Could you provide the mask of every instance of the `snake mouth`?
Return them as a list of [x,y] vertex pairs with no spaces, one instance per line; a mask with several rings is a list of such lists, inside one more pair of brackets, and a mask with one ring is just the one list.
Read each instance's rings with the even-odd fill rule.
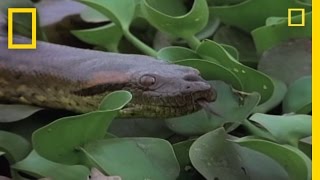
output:
[[206,107],[208,106],[204,105],[209,103],[215,101],[216,97],[216,92],[212,89],[208,89],[210,90],[199,91],[182,96],[182,95],[166,97],[167,98],[162,98],[158,96],[150,97],[147,100],[135,99],[122,109],[120,113],[122,117],[135,117],[140,118],[138,117],[157,118],[169,118],[186,115],[192,113]]

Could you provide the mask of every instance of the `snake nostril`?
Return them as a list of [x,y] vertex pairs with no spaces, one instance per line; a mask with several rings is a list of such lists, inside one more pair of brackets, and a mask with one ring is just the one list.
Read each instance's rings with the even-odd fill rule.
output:
[[186,86],[186,89],[190,89],[191,87],[190,86]]

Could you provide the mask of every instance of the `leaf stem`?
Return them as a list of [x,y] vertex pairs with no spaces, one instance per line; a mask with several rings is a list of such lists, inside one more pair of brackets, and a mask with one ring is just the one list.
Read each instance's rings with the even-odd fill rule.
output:
[[194,50],[198,49],[197,48],[201,43],[199,39],[195,36],[191,36],[190,38],[185,38],[185,39],[188,43],[189,46]]
[[132,43],[144,53],[147,55],[155,57],[157,56],[157,52],[153,49],[134,36],[129,30],[123,30],[124,36]]

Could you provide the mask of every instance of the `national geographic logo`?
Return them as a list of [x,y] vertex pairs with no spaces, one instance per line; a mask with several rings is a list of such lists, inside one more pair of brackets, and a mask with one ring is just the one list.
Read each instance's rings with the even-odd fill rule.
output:
[[[36,12],[36,8],[8,8],[8,49],[36,49],[36,23],[37,19]],[[14,44],[13,39],[13,14],[15,13],[31,13],[32,17],[32,33],[31,44]]]

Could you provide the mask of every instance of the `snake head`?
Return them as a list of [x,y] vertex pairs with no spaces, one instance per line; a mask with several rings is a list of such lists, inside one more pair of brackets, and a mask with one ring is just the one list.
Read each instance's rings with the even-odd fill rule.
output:
[[193,68],[164,63],[159,63],[153,66],[145,66],[134,72],[131,76],[130,87],[127,89],[133,93],[133,99],[127,107],[121,111],[122,115],[126,117],[138,117],[161,118],[167,118],[185,115],[201,109],[201,107],[198,101],[212,102],[216,100],[217,94],[214,88],[200,76],[199,71]]

